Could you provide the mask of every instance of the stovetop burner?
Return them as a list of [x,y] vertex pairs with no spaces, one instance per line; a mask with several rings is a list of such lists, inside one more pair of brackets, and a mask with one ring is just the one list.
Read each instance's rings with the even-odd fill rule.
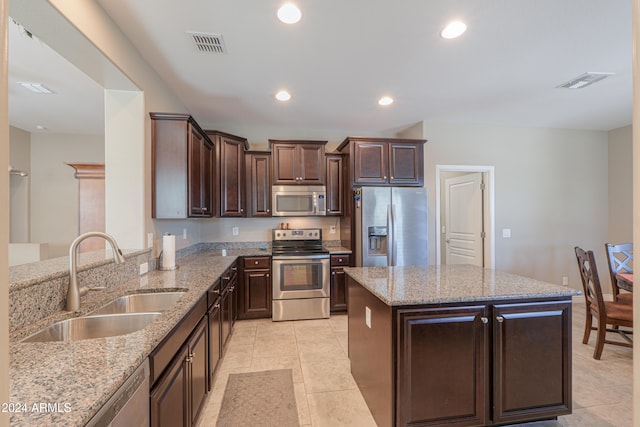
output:
[[272,232],[272,253],[275,255],[285,255],[324,254],[330,253],[323,247],[322,238],[322,229],[274,229]]

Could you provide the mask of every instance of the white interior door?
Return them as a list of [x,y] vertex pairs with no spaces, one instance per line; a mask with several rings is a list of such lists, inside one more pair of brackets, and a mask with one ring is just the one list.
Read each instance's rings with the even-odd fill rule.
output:
[[458,177],[445,179],[445,206],[446,264],[470,264],[484,267],[483,252],[483,210],[482,173],[471,173]]

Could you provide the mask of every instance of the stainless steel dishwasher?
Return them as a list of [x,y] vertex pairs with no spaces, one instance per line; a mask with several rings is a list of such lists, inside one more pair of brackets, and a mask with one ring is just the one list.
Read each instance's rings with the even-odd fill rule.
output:
[[150,388],[149,383],[149,374],[150,372],[148,358],[144,361],[86,425],[88,427],[148,427],[150,422],[149,417],[149,392]]

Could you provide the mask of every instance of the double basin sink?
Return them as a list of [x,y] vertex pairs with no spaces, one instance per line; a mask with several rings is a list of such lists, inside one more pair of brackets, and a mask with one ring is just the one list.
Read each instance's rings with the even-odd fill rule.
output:
[[87,315],[58,322],[26,338],[22,342],[75,341],[93,338],[102,338],[123,335],[138,331],[146,327],[164,311],[168,309],[182,297],[185,292],[160,292],[156,293],[141,293],[123,296],[116,299]]

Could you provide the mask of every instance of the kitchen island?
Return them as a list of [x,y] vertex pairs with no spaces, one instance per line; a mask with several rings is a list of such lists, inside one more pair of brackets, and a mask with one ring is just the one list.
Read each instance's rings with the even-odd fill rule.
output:
[[347,268],[349,353],[352,373],[379,427],[412,425],[483,426],[547,419],[571,413],[571,297],[580,293],[576,290],[498,271],[467,265],[421,266]]

